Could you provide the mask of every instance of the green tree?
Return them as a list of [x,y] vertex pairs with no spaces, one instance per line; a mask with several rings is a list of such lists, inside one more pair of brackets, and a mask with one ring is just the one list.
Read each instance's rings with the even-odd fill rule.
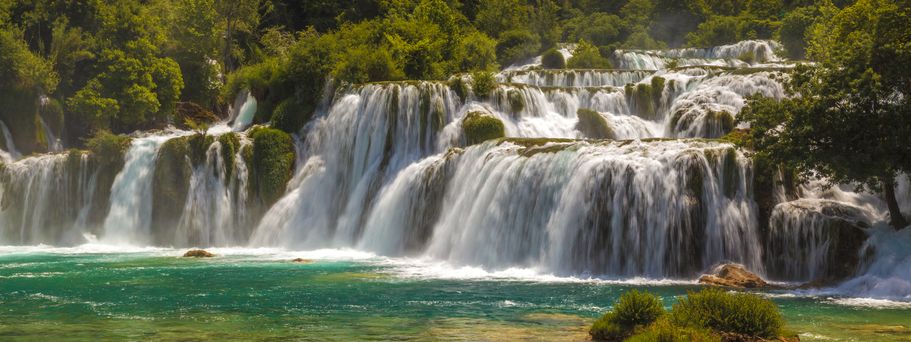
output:
[[583,40],[580,41],[575,50],[572,57],[567,62],[567,67],[575,69],[608,69],[612,67],[609,60],[600,55],[600,51],[597,47]]
[[860,0],[811,29],[808,56],[817,63],[799,67],[794,71],[788,84],[790,92],[796,96],[778,102],[768,99],[753,99],[739,118],[751,124],[750,138],[759,156],[793,167],[804,176],[822,178],[832,183],[851,183],[881,192],[890,212],[892,226],[898,229],[907,226],[908,222],[902,215],[894,193],[895,177],[900,173],[911,172],[911,145],[906,140],[911,134],[911,78],[911,29],[911,0]]

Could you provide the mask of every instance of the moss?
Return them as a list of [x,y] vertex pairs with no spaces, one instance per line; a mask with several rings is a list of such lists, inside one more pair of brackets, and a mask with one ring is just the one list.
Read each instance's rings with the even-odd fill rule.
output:
[[284,193],[286,187],[291,178],[294,167],[295,157],[294,145],[291,136],[280,130],[268,128],[261,128],[250,134],[253,140],[252,153],[252,170],[256,193],[263,207],[268,207],[275,203]]
[[188,146],[190,159],[193,165],[199,165],[206,162],[208,148],[213,144],[215,140],[214,136],[201,133],[196,134],[185,137],[177,138],[176,139],[185,139]]
[[674,305],[670,315],[670,322],[676,326],[708,329],[722,333],[736,334],[754,338],[762,338],[771,339],[776,338],[782,333],[783,319],[776,305],[770,300],[754,294],[742,293],[731,293],[715,288],[706,288],[699,292],[690,292],[687,297],[679,299]]
[[221,146],[221,157],[224,162],[226,179],[231,179],[235,170],[236,155],[241,146],[239,138],[236,133],[231,132],[222,135],[217,138]]
[[108,131],[99,131],[92,137],[86,141],[86,145],[92,153],[92,156],[102,164],[117,164],[122,165],[124,162],[124,156],[133,141],[130,137],[122,135],[117,135],[113,134]]
[[500,140],[500,144],[505,143],[509,143],[527,148],[543,146],[552,143],[569,143],[578,142],[579,140],[560,138],[505,138]]
[[500,119],[477,112],[471,112],[466,115],[462,122],[463,132],[469,145],[477,144],[489,140],[505,137],[505,126]]
[[313,109],[312,106],[306,106],[302,104],[295,98],[289,98],[281,102],[276,106],[271,118],[271,126],[288,133],[296,133],[310,120]]
[[152,226],[167,230],[176,226],[183,212],[192,174],[192,167],[190,163],[191,149],[189,137],[179,137],[167,141],[159,149],[153,176]]
[[603,116],[597,112],[586,109],[579,109],[577,112],[578,122],[576,128],[583,133],[586,137],[593,139],[616,139],[616,136],[613,130]]
[[523,95],[518,89],[512,89],[507,92],[507,97],[510,107],[511,112],[515,114],[519,113],[525,109],[526,104],[525,99]]
[[594,340],[618,340],[632,335],[636,330],[649,325],[665,315],[665,311],[660,300],[655,296],[647,292],[640,292],[636,290],[630,290],[622,295],[615,304],[613,310],[609,312],[593,324],[590,334]]
[[472,85],[473,91],[476,96],[481,99],[486,99],[490,94],[497,86],[497,82],[495,76],[492,72],[476,72],[472,74]]
[[756,57],[754,52],[752,51],[745,51],[739,55],[738,59],[745,62],[749,64],[754,64],[752,63],[756,62]]
[[711,110],[706,113],[706,124],[711,126],[711,123],[718,123],[722,129],[725,135],[726,134],[734,129],[735,122],[734,118],[732,114],[726,111],[711,111]]
[[461,76],[454,76],[448,81],[448,85],[450,89],[458,95],[460,99],[465,100],[469,92],[469,87],[467,83]]

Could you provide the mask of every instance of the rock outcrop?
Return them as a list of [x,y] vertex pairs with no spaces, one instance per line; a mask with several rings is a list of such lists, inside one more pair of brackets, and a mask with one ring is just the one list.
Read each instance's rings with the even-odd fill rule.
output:
[[184,257],[203,258],[210,258],[215,256],[215,255],[207,251],[200,249],[194,249],[186,252],[183,256]]
[[770,284],[755,274],[746,270],[742,265],[736,264],[723,264],[716,267],[711,274],[704,275],[699,278],[699,283],[707,285],[718,286],[753,289],[760,288],[774,288],[775,286]]

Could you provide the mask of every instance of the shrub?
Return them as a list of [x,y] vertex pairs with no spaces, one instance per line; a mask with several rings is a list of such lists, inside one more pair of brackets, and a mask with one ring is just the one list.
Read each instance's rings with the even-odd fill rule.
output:
[[295,159],[295,151],[292,139],[287,133],[276,129],[268,128],[254,129],[251,135],[253,140],[252,155],[253,176],[261,203],[267,207],[276,202],[284,192],[286,186],[292,175]]
[[616,137],[612,129],[602,115],[594,111],[586,109],[578,109],[577,114],[578,120],[577,129],[583,133],[587,137],[593,139],[615,139]]
[[469,145],[477,144],[489,140],[505,137],[505,128],[502,122],[497,118],[477,112],[469,112],[463,120],[462,127],[467,141]]
[[636,290],[631,290],[622,295],[615,304],[613,310],[609,312],[593,324],[590,334],[594,340],[616,340],[624,338],[633,334],[636,329],[649,325],[657,320],[666,313],[659,298],[647,292],[640,292]]
[[99,130],[94,135],[86,141],[86,147],[94,154],[92,155],[103,163],[111,163],[120,164],[124,162],[124,156],[131,144],[132,139],[128,136],[112,134],[109,130]]
[[573,56],[567,61],[567,65],[571,68],[578,69],[607,69],[611,68],[610,61],[602,56],[599,49],[595,46],[583,40],[578,45],[574,52]]
[[300,102],[295,98],[290,98],[280,102],[273,112],[272,117],[271,126],[288,133],[297,133],[309,119],[312,113],[312,109],[300,104]]
[[705,329],[675,326],[663,317],[642,331],[626,340],[626,342],[720,342],[721,338],[710,331]]
[[473,91],[476,96],[480,98],[485,98],[497,87],[497,82],[494,73],[490,72],[479,71],[472,73],[472,85]]
[[670,315],[671,323],[683,327],[711,329],[715,331],[764,338],[773,338],[778,337],[783,325],[783,320],[777,306],[771,301],[754,294],[740,293],[732,294],[719,289],[708,288],[698,292],[690,292],[686,298],[680,298],[673,308]]
[[551,48],[545,52],[542,56],[542,66],[547,69],[564,69],[566,66],[566,62],[563,55],[555,48]]
[[530,31],[522,29],[518,29],[505,32],[501,34],[496,47],[496,52],[500,65],[507,66],[531,58],[537,55],[541,47],[538,36]]

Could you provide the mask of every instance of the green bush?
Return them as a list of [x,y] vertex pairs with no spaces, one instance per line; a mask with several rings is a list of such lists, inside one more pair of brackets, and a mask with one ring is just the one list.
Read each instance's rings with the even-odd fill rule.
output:
[[626,342],[720,342],[721,338],[710,331],[709,330],[689,327],[681,327],[671,324],[669,320],[662,318],[635,335],[626,340]]
[[474,94],[479,98],[483,99],[488,97],[491,92],[496,88],[497,82],[494,73],[490,72],[480,71],[472,73],[472,86]]
[[469,145],[477,144],[489,140],[505,137],[505,128],[502,122],[497,118],[476,112],[469,112],[463,120],[462,127],[467,141]]
[[796,9],[788,13],[783,19],[778,33],[779,39],[784,47],[788,56],[793,59],[801,59],[805,57],[807,42],[806,35],[809,29],[814,23],[819,13],[815,6],[809,6]]
[[280,102],[273,112],[272,117],[271,126],[288,133],[297,133],[309,119],[312,113],[312,109],[299,103],[298,99],[290,98]]
[[496,47],[496,54],[498,57],[500,65],[506,66],[526,60],[537,55],[541,48],[539,37],[530,31],[522,29],[517,29],[504,32],[499,37]]
[[545,52],[542,56],[542,66],[546,69],[564,69],[566,66],[566,62],[563,55],[555,48],[551,48]]
[[130,147],[132,140],[129,136],[111,134],[111,131],[99,130],[94,135],[86,141],[86,147],[92,152],[93,156],[103,163],[120,164],[124,162],[124,155]]
[[251,134],[253,141],[252,153],[253,179],[261,202],[266,208],[276,202],[284,193],[287,184],[291,179],[295,161],[295,151],[292,139],[287,133],[276,129],[268,128],[260,128],[254,130]]
[[579,69],[608,69],[612,67],[609,60],[602,56],[599,48],[583,40],[581,40],[575,50],[573,55],[567,62],[568,68]]
[[593,139],[615,139],[616,137],[613,130],[603,116],[597,112],[591,110],[580,108],[577,112],[578,121],[577,128],[579,130],[587,137]]
[[775,303],[769,300],[754,294],[742,293],[733,294],[717,288],[707,288],[699,292],[690,292],[687,297],[678,299],[670,314],[670,322],[678,326],[709,329],[720,332],[739,334],[752,337],[767,338],[774,338],[780,335],[783,325],[783,319]]
[[592,338],[596,340],[618,340],[630,336],[638,329],[649,325],[665,315],[665,311],[659,298],[647,292],[640,292],[637,290],[630,290],[622,295],[615,304],[613,310],[604,315],[603,317],[594,323],[590,331]]

